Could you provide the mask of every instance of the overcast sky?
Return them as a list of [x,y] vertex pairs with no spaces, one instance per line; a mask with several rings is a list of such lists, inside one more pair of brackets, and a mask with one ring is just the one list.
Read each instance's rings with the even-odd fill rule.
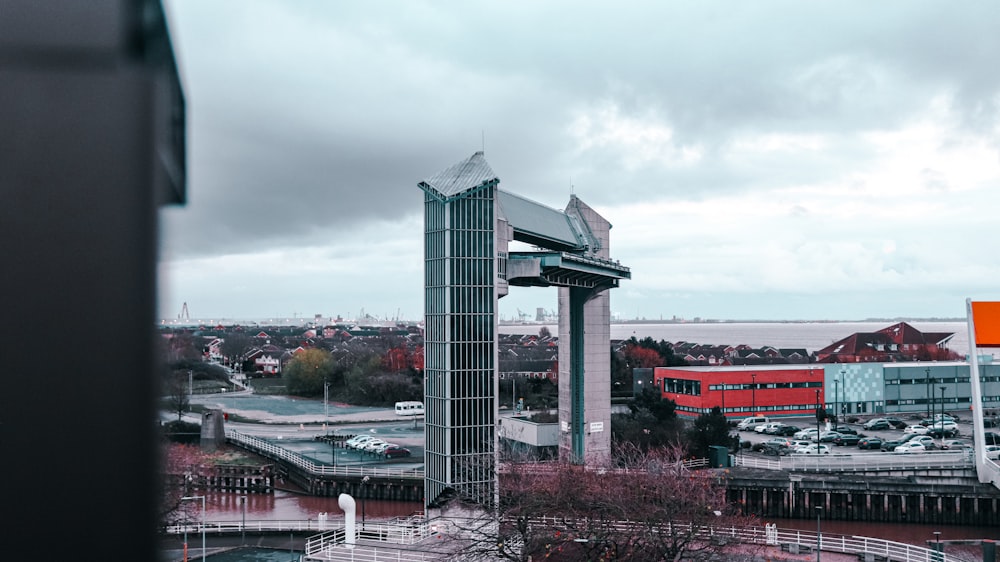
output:
[[[422,194],[416,183],[482,149],[505,190],[562,210],[573,192],[612,223],[610,255],[631,268],[632,277],[611,293],[612,314],[622,318],[809,319],[855,320],[876,317],[964,317],[964,299],[1000,300],[1000,261],[997,254],[1000,192],[1000,3],[992,2],[552,2],[387,2],[166,0],[167,13],[188,105],[188,204],[162,211],[160,316],[175,319],[186,302],[192,318],[356,317],[363,311],[381,318],[423,319]],[[515,289],[500,302],[504,318],[557,307],[554,289]]]

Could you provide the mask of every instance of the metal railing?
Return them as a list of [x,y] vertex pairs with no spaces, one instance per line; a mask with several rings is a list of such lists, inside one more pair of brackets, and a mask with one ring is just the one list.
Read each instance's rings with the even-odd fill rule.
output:
[[[844,535],[796,530],[778,529],[772,525],[764,527],[719,527],[669,523],[662,526],[661,533],[690,536],[699,541],[711,541],[717,544],[724,544],[730,541],[767,547],[797,546],[804,549],[858,555],[866,554],[892,562],[961,562],[959,558],[924,547],[869,537]],[[396,521],[380,526],[377,533],[370,528],[359,532],[359,538],[410,546],[404,550],[367,544],[348,549],[343,547],[343,529],[337,529],[309,538],[306,543],[307,560],[386,560],[415,561],[433,560],[442,555],[439,549],[420,549],[419,543],[440,533],[446,537],[456,526],[445,520]],[[542,528],[568,530],[573,522],[559,517],[532,518],[531,525]],[[620,521],[609,524],[608,529],[624,532],[647,526],[633,521]]]
[[403,470],[391,468],[346,466],[334,466],[323,464],[318,464],[300,454],[281,447],[260,438],[234,431],[226,430],[227,439],[251,450],[273,459],[285,461],[312,474],[321,475],[362,476],[373,476],[421,480],[425,477],[423,469],[411,469]]
[[921,453],[879,453],[814,455],[794,454],[774,459],[763,459],[748,455],[736,455],[735,460],[736,466],[742,466],[775,470],[784,470],[822,472],[906,471],[928,469],[969,469],[974,468],[973,462],[966,453],[959,451],[929,451]]

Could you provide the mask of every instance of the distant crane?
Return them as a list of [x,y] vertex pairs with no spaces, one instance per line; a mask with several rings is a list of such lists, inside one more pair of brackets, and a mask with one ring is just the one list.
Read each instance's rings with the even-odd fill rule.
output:
[[187,303],[185,301],[182,306],[182,309],[179,318],[183,320],[189,320],[190,318],[188,307]]
[[517,310],[519,318],[519,321],[523,323],[525,320],[529,315],[518,308]]

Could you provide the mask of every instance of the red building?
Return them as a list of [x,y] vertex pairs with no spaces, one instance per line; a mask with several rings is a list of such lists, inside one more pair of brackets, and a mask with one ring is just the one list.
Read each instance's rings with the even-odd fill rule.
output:
[[962,358],[947,347],[955,333],[922,332],[905,322],[901,322],[870,333],[861,332],[855,333],[816,352],[817,362],[824,363],[939,361],[956,360]]
[[786,365],[745,366],[654,367],[654,382],[664,397],[676,401],[678,414],[691,417],[710,412],[713,407],[721,407],[726,417],[741,418],[758,414],[769,417],[814,415],[817,407],[825,404],[824,387],[824,370],[822,366],[799,365]]

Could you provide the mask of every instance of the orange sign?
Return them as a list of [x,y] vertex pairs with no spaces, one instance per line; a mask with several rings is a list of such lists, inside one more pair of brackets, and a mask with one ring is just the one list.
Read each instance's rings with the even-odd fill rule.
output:
[[971,302],[973,321],[975,336],[975,346],[984,347],[1000,347],[1000,302]]

